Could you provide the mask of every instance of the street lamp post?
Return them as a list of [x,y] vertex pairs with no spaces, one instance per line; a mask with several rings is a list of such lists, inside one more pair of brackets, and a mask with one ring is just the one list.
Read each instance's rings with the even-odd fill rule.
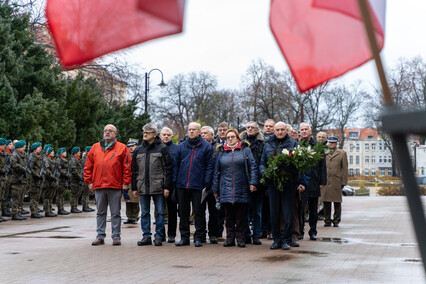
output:
[[161,83],[157,85],[159,86],[162,88],[163,88],[167,85],[164,82],[163,78],[163,74],[161,70],[156,68],[151,70],[150,71],[145,73],[145,113],[147,113],[148,104],[148,100],[149,84],[150,73],[155,70],[159,71],[161,74]]

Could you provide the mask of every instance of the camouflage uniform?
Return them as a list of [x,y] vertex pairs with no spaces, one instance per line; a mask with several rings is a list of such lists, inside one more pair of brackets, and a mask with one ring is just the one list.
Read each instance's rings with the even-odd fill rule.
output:
[[81,183],[82,179],[81,174],[81,161],[74,155],[73,154],[69,162],[69,181],[71,189],[71,213],[81,213],[81,211],[77,209],[78,204],[78,200],[80,196],[82,193],[82,188]]
[[52,202],[55,195],[56,185],[56,178],[52,176],[55,168],[55,161],[52,157],[46,156],[44,158],[45,168],[45,172],[43,186],[43,203],[44,209],[46,213],[45,214],[46,217],[54,217],[58,216],[56,214],[52,212]]
[[11,155],[10,161],[11,169],[11,177],[10,181],[11,185],[11,192],[13,201],[12,206],[12,217],[13,219],[21,217],[20,214],[23,201],[23,196],[25,192],[26,187],[27,183],[26,172],[25,166],[26,168],[27,158],[24,152],[22,155],[19,151],[15,150]]
[[31,215],[35,215],[38,214],[38,204],[40,200],[41,192],[42,179],[40,175],[42,167],[43,161],[42,157],[34,152],[30,154],[30,158],[29,167],[31,171],[29,188],[30,198],[30,207]]
[[[0,149],[0,201],[1,201],[5,198],[5,194],[6,184],[7,183],[6,178],[6,172],[4,168],[4,166],[6,162],[8,156],[8,152],[4,149]],[[5,219],[0,217],[0,222],[6,221],[9,219]]]
[[7,150],[9,149],[5,149],[4,154],[5,156],[6,154],[6,162],[9,158],[9,163],[7,167],[3,167],[3,168],[5,172],[5,181],[3,191],[3,196],[1,200],[0,198],[2,213],[3,214],[1,215],[10,217],[11,215],[11,206],[10,202],[11,198],[11,186],[10,181],[11,177],[10,174],[11,170],[10,165],[10,161],[11,153]]
[[[84,182],[83,181],[82,188],[82,196],[81,200],[83,207],[83,211],[86,212],[91,212],[95,210],[91,208],[89,206],[89,200],[91,195],[93,195],[93,192],[89,189],[87,184]],[[85,162],[86,162],[87,154],[83,156],[81,160],[82,160],[82,171],[84,170]]]
[[70,213],[67,211],[65,211],[64,206],[64,200],[67,190],[68,168],[68,160],[64,158],[61,156],[59,156],[56,161],[56,162],[58,166],[58,175],[57,173],[58,180],[58,184],[56,194],[56,201],[58,209],[58,214],[63,215],[67,215]]

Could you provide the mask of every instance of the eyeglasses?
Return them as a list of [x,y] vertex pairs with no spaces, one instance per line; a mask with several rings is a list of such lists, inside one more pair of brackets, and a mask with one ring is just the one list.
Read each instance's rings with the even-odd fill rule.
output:
[[245,128],[250,129],[255,129],[258,127],[252,126],[248,126]]
[[147,131],[143,131],[144,136],[146,134],[153,134],[157,132],[153,131],[149,132]]
[[235,136],[228,136],[225,138],[230,139],[235,139],[237,137]]
[[106,129],[105,128],[104,133],[111,132],[116,132],[114,130],[110,129]]

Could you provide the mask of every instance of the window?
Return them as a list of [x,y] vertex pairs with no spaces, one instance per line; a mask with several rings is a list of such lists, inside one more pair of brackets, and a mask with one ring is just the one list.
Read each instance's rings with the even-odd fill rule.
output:
[[350,152],[353,152],[354,148],[354,146],[351,142],[350,147]]
[[386,163],[386,156],[383,156],[383,163]]
[[359,164],[359,160],[360,160],[358,155],[357,157],[356,155],[356,164],[358,165]]
[[371,163],[374,164],[375,164],[375,156],[371,156]]
[[381,142],[379,145],[379,150],[382,150],[383,148],[383,144]]
[[388,162],[391,163],[392,163],[392,157],[390,156],[388,156]]
[[369,156],[365,156],[365,163],[369,163]]
[[356,175],[360,175],[360,169],[356,169]]
[[365,169],[365,176],[369,176],[369,169]]
[[349,169],[349,175],[352,176],[354,175],[354,171],[351,167],[351,169]]
[[349,156],[349,163],[352,164],[353,164],[353,156]]
[[365,150],[369,150],[369,144],[367,142],[365,145]]
[[376,149],[376,144],[374,143],[371,144],[371,149],[374,150]]
[[380,172],[382,177],[383,176],[385,175],[385,170],[382,169]]
[[376,174],[375,170],[371,170],[371,176],[375,176]]
[[358,138],[358,132],[350,132],[349,134],[349,138]]
[[388,169],[388,176],[392,176],[392,170],[390,169]]
[[360,150],[360,144],[356,144],[356,152],[359,152]]

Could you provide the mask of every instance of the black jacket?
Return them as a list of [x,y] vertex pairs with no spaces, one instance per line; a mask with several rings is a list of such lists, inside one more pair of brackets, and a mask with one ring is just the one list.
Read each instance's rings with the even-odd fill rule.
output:
[[[321,195],[320,189],[320,185],[326,185],[327,183],[327,178],[326,163],[325,154],[324,157],[316,166],[311,167],[310,173],[310,177],[307,188],[306,189],[303,193],[306,197],[320,197]],[[308,141],[311,147],[313,147],[318,143],[311,137],[309,141]],[[303,143],[304,142],[299,142],[299,144]]]

